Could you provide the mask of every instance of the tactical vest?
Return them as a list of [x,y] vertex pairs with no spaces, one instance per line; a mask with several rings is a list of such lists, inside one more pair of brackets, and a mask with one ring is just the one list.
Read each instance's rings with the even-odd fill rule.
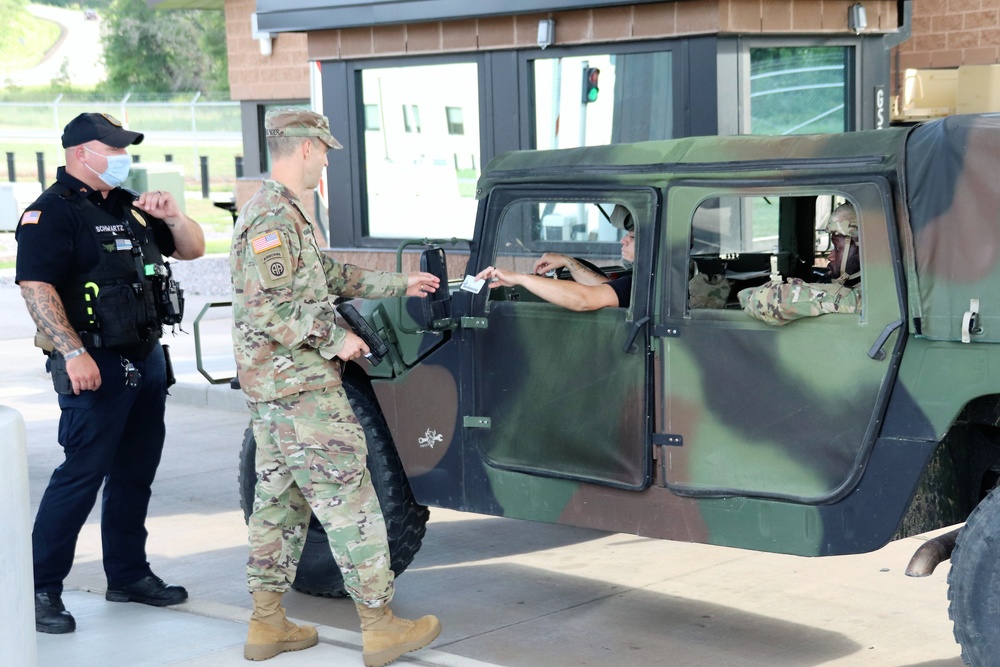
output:
[[79,194],[62,186],[57,194],[69,203],[77,224],[88,231],[98,250],[99,262],[89,270],[76,273],[68,285],[61,286],[59,292],[70,323],[87,347],[120,349],[145,356],[162,334],[163,318],[157,307],[158,295],[164,280],[169,281],[169,269],[165,265],[154,235],[139,211],[127,205],[120,220]]

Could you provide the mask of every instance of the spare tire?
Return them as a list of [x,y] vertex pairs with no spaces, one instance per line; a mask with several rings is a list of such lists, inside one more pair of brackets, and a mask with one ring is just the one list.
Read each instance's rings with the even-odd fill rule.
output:
[[[376,397],[363,373],[349,367],[343,378],[345,391],[356,415],[364,429],[368,448],[367,466],[381,506],[387,529],[392,569],[397,577],[409,566],[421,546],[429,516],[428,508],[416,502]],[[325,532],[314,515],[310,523],[306,541],[292,587],[301,592],[322,597],[341,597],[347,595],[342,574],[332,555]],[[256,442],[251,427],[247,427],[240,456],[239,477],[240,500],[244,515],[247,520],[254,502]]]

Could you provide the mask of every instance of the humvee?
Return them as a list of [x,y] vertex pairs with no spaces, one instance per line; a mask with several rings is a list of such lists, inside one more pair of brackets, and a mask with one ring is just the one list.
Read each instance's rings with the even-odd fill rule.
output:
[[[708,137],[499,155],[485,169],[477,185],[478,211],[466,267],[432,298],[353,302],[387,347],[384,361],[348,364],[343,383],[369,438],[369,464],[388,524],[394,569],[401,574],[420,547],[430,506],[669,539],[805,556],[853,554],[874,550],[899,537],[965,524],[925,544],[909,563],[909,574],[926,575],[950,556],[950,614],[966,663],[984,667],[1000,656],[1000,490],[1000,186],[1000,116],[953,116],[911,127],[831,135],[771,137]],[[777,327],[751,318],[739,308],[737,293],[776,277],[810,280],[830,250],[824,221],[842,201],[855,206],[860,230],[862,307],[859,313],[821,315]],[[489,266],[528,272],[544,251],[577,257],[613,276],[632,270],[631,306],[577,313],[548,303],[519,288],[460,288],[462,279]],[[345,593],[320,526],[314,522],[294,587],[320,596]],[[622,267],[618,242],[624,232],[610,223],[614,206],[625,206],[635,220],[635,265]],[[729,285],[728,298],[711,309],[695,305],[689,292],[698,275]],[[248,429],[241,460],[241,491],[246,511],[253,498],[253,435]],[[423,266],[443,273],[449,241],[424,240]]]

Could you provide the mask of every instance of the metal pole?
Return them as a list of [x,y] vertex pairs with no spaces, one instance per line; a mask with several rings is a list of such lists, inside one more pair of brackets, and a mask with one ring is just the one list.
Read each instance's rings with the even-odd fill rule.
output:
[[165,162],[169,163],[174,161],[173,160],[173,155],[171,154],[165,154],[164,157]]
[[131,156],[133,165],[134,164],[136,164],[140,162],[140,155],[136,154],[132,154]]
[[[198,143],[196,117],[195,104],[202,94],[199,90],[194,96],[190,103],[191,124],[193,151],[193,153],[197,158],[198,154]],[[206,192],[207,185],[203,182],[203,192]],[[203,166],[203,173],[207,173],[207,166]],[[203,196],[207,198],[207,194]]]
[[58,105],[63,97],[63,93],[59,93],[53,103],[54,127],[57,132],[63,128],[61,128],[59,120]]
[[[579,127],[579,141],[578,146],[582,147],[586,146],[587,107],[586,103],[581,102],[580,106]],[[589,61],[582,61],[582,69],[584,73],[589,67]]]
[[16,176],[14,154],[13,152],[6,152],[8,174],[9,182],[16,182]]
[[557,58],[554,63],[553,76],[552,105],[550,123],[550,129],[551,143],[550,148],[555,149],[559,149],[559,120],[561,112],[561,91],[562,69],[562,58]]
[[120,120],[124,125],[127,129],[129,127],[129,123],[126,110],[126,104],[130,97],[132,93],[128,91],[125,95],[120,102],[120,110],[121,116]]
[[235,156],[235,174],[237,179],[243,178],[244,172],[244,160],[243,156]]
[[209,191],[209,179],[208,156],[200,156],[201,185],[202,187],[202,197],[207,200],[210,196]]
[[32,584],[31,533],[31,521],[25,425],[22,415],[10,407],[0,405],[0,449],[5,465],[0,467],[0,489],[4,510],[4,538],[0,546],[0,558],[4,564],[3,584],[4,594],[0,598],[0,622],[11,641],[4,642],[5,664],[33,667],[37,666],[37,647],[31,622],[33,589]]
[[37,170],[38,180],[43,190],[46,188],[45,177],[44,152],[36,152]]

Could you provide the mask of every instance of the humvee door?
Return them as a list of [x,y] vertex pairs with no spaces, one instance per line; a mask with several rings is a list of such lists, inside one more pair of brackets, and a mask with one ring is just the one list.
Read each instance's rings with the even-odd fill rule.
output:
[[[877,433],[901,349],[900,329],[902,308],[888,183],[881,182],[793,186],[788,180],[766,186],[678,184],[667,191],[668,224],[662,239],[660,276],[672,275],[654,297],[656,308],[653,348],[658,350],[657,419],[654,441],[666,485],[678,494],[775,497],[810,503],[829,502],[850,491],[859,478]],[[824,254],[824,221],[839,200],[854,204],[860,227],[862,312],[834,313],[794,320],[781,326],[769,325],[742,312],[737,297],[739,290],[768,281],[772,270],[810,282],[815,258]],[[732,287],[725,309],[690,308],[686,272],[695,264],[708,274],[725,274]]]
[[[487,327],[476,330],[473,365],[475,414],[489,419],[489,426],[469,434],[488,468],[636,489],[648,486],[652,461],[649,447],[648,330],[642,323],[648,308],[648,278],[634,281],[631,308],[607,308],[591,312],[576,312],[547,302],[521,288],[496,288],[478,301],[474,314],[487,319]],[[624,204],[638,221],[636,269],[648,275],[653,249],[656,197],[653,190],[568,193],[564,187],[556,194],[498,189],[490,195],[488,214],[493,220],[486,224],[476,271],[489,265],[530,274],[536,260],[547,251],[581,258],[617,277],[623,273],[620,241],[625,231],[610,224],[615,204]]]

